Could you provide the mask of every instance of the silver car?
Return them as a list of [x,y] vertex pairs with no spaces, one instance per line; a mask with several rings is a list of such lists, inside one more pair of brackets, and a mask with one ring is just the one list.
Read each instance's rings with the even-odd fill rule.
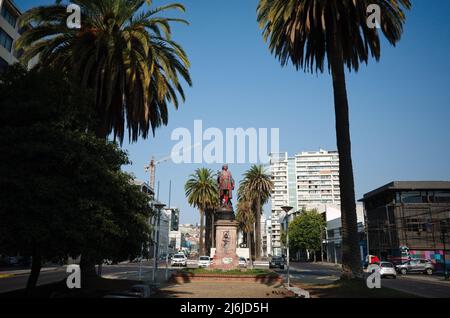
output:
[[402,275],[406,275],[408,273],[421,273],[429,275],[432,275],[435,269],[433,264],[431,260],[421,259],[412,259],[400,265],[396,265],[396,270],[402,274]]

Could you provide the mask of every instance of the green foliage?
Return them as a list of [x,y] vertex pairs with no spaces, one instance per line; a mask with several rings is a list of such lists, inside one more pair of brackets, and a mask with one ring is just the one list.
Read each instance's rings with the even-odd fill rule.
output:
[[[289,247],[294,250],[306,249],[315,251],[320,250],[322,240],[324,236],[324,232],[326,228],[326,223],[322,215],[315,210],[308,211],[303,209],[299,215],[295,217],[293,221],[289,225]],[[285,233],[283,233],[283,240],[285,243]]]
[[198,168],[189,178],[185,185],[185,193],[187,198],[190,205],[204,212],[208,209],[215,209],[219,202],[219,193],[217,183],[215,179],[215,176],[211,169],[203,168]]
[[68,256],[91,255],[94,260],[99,261],[105,258],[124,259],[139,255],[142,243],[149,240],[147,220],[151,213],[147,197],[135,186],[130,183],[131,177],[120,170],[122,165],[128,163],[127,155],[114,143],[98,138],[87,132],[87,124],[91,119],[89,112],[92,95],[71,85],[61,72],[45,69],[27,72],[16,65],[0,77],[0,160],[0,220],[0,251],[14,254],[18,252],[26,256],[39,254],[46,259],[64,259]]
[[66,26],[67,12],[67,1],[57,1],[54,5],[34,7],[21,15],[20,26],[31,25],[16,42],[16,49],[23,49],[22,61],[26,63],[38,54],[41,66],[52,65],[62,71],[72,75],[78,83],[93,90],[97,117],[96,130],[97,136],[105,137],[112,133],[122,143],[127,126],[130,140],[134,142],[141,136],[145,138],[158,127],[168,123],[168,104],[172,103],[177,109],[179,96],[184,100],[184,93],[180,79],[192,85],[188,69],[190,65],[186,54],[180,46],[171,39],[171,22],[187,24],[186,20],[157,16],[169,9],[184,11],[182,4],[170,4],[159,7],[151,7],[151,1],[137,0],[74,0],[70,2],[81,6],[81,29],[70,29]]
[[[244,178],[241,182],[238,191],[238,201],[243,202],[243,208],[245,205],[245,210],[249,209],[254,211],[254,221],[253,221],[256,233],[260,233],[260,219],[262,212],[262,205],[267,202],[271,196],[271,192],[274,186],[270,174],[266,173],[262,165],[254,165],[244,173]],[[261,246],[261,239],[260,235],[254,235],[255,245],[255,256],[258,260],[260,256]],[[244,222],[248,222],[249,216],[245,213],[242,217],[248,219]],[[249,225],[246,225],[247,228]]]
[[[258,15],[257,19],[262,30],[264,38],[269,44],[269,49],[280,61],[283,66],[291,62],[298,69],[309,71],[324,72],[326,57],[331,64],[330,54],[339,56],[349,69],[358,70],[360,63],[367,63],[370,55],[379,61],[381,50],[379,29],[367,27],[367,7],[371,4],[379,5],[381,9],[381,31],[391,44],[395,45],[400,39],[406,18],[403,8],[408,9],[412,6],[409,0],[345,0],[335,1],[313,0],[260,0],[257,11]],[[333,48],[341,48],[340,52],[332,52]]]
[[269,199],[274,185],[273,184],[270,174],[266,173],[262,165],[254,165],[244,173],[244,179],[240,183],[238,191],[238,199],[242,199],[246,201],[250,201],[254,203],[259,200],[261,204],[266,203]]

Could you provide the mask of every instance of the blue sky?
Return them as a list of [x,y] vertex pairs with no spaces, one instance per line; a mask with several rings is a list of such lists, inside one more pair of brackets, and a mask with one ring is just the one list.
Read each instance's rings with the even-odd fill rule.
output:
[[[175,27],[173,36],[186,50],[192,63],[191,72],[194,87],[186,88],[187,101],[177,110],[170,111],[169,126],[157,130],[156,137],[132,145],[124,144],[133,164],[124,168],[144,180],[149,179],[143,168],[152,155],[162,157],[170,153],[175,142],[170,139],[172,130],[178,127],[193,129],[194,120],[202,118],[204,127],[216,127],[224,130],[228,127],[280,128],[280,150],[291,153],[322,148],[332,150],[336,149],[333,100],[331,81],[329,74],[315,75],[295,71],[291,66],[283,68],[269,52],[256,22],[257,0],[179,0],[188,8],[184,16],[192,25]],[[415,0],[409,13],[403,37],[395,49],[383,41],[381,62],[372,60],[357,73],[348,74],[347,79],[356,192],[358,198],[368,191],[394,180],[450,180],[450,1],[433,1]],[[176,165],[170,161],[157,166],[156,177],[160,182],[160,200],[168,200],[169,180],[172,180],[172,205],[180,207],[182,223],[199,222],[198,212],[188,205],[184,196],[183,186],[186,179],[199,165],[191,164]],[[54,1],[16,0],[16,4],[23,10],[41,4],[48,4]],[[238,182],[249,165],[238,164],[229,166]],[[211,165],[212,170],[218,170],[221,165]],[[158,5],[169,1],[153,1]]]

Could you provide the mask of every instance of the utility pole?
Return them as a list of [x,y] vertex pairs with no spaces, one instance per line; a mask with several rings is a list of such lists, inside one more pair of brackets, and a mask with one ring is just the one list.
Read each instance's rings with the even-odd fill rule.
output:
[[444,276],[445,280],[448,280],[449,278],[449,274],[447,269],[446,260],[446,235],[448,231],[448,220],[442,220],[440,226],[441,224],[441,233],[443,245],[443,258],[444,272]]
[[[166,262],[165,277],[166,282],[168,279],[168,274],[169,256],[170,237],[169,235],[169,240],[167,241],[166,252]],[[170,179],[169,186],[169,193],[168,208],[171,209],[171,189],[172,183]],[[173,219],[172,216],[173,210],[171,210],[171,216],[170,227],[172,227],[172,223],[171,223]],[[169,228],[169,233],[170,235],[171,228]]]
[[285,217],[284,215],[286,226],[286,244],[287,264],[286,262],[287,268],[287,287],[290,287],[290,265],[289,260],[290,262],[289,249],[289,232],[288,228],[289,224],[288,225],[289,219],[289,211],[290,211],[294,208],[290,206],[284,206],[282,207],[281,207],[285,213]]
[[161,209],[165,207],[165,205],[161,203],[154,204],[158,214],[157,217],[156,238],[155,242],[156,246],[154,248],[153,253],[153,268],[152,279],[153,283],[156,283],[156,278],[157,264],[158,266],[157,260],[159,245],[159,231],[160,223]]

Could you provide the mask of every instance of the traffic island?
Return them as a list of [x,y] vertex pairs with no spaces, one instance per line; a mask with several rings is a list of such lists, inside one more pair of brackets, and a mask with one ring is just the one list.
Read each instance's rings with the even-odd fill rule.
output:
[[178,284],[182,284],[194,282],[223,281],[232,282],[238,282],[259,283],[269,285],[283,285],[284,280],[281,276],[274,272],[260,269],[242,270],[238,269],[230,270],[206,269],[186,269],[176,272],[171,277],[171,282]]

